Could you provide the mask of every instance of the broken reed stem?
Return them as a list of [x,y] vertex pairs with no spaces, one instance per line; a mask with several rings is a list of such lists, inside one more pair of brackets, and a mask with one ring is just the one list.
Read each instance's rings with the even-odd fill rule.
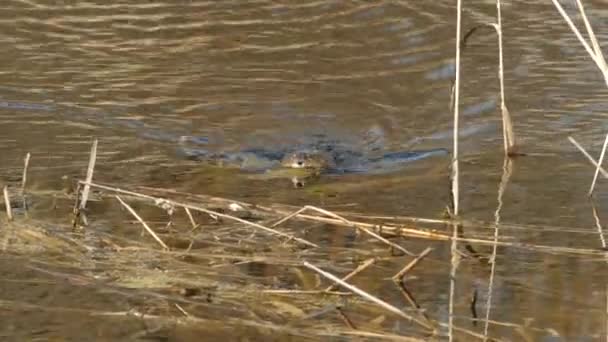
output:
[[599,174],[601,165],[602,165],[608,143],[608,134],[607,134],[603,145],[599,160],[597,164],[592,183],[590,188],[588,194],[590,197],[592,195],[594,190],[598,175]]
[[27,153],[24,159],[24,167],[23,171],[22,176],[21,193],[24,195],[27,182],[27,176],[31,154],[29,153]]
[[345,218],[327,210],[313,206],[307,205],[288,215],[271,225],[271,227],[275,227],[282,223],[283,223],[292,218],[300,215],[307,210],[315,211],[340,221],[348,226],[355,228],[360,230],[395,249],[399,250],[405,254],[411,256],[415,256],[415,254],[396,244],[371,231],[365,227],[363,227]]
[[90,154],[86,177],[86,182],[83,189],[80,204],[78,209],[81,210],[85,208],[87,203],[90,190],[90,184],[92,181],[96,160],[98,140],[94,139],[91,149]]
[[135,211],[134,209],[125,202],[117,195],[115,195],[115,198],[140,222],[145,229],[165,250],[169,250],[169,248],[158,236],[146,223]]
[[591,48],[571,19],[560,4],[558,0],[551,0],[556,8],[585,49],[602,73],[604,77],[606,85],[608,86],[608,69],[601,51],[597,42],[597,39],[589,23],[581,1],[577,0],[577,4],[589,34],[590,38],[594,45],[594,49]]
[[598,214],[597,209],[593,200],[591,201],[592,211],[593,215],[596,226],[600,240],[601,245],[604,250],[606,250],[607,246],[605,236],[604,238],[603,228],[601,224],[601,221]]
[[[346,281],[358,274],[370,266],[375,263],[376,259],[374,258],[370,258],[361,264],[354,270],[350,273],[341,279],[341,280],[345,282]],[[334,290],[337,286],[336,284],[332,284],[325,289],[326,292]]]
[[27,215],[27,205],[26,192],[27,176],[31,154],[28,152],[25,157],[24,160],[24,167],[22,175],[21,194],[22,199],[23,203],[23,209]]
[[515,139],[511,116],[506,105],[504,81],[504,69],[502,25],[501,4],[501,0],[496,0],[497,14],[497,22],[496,29],[498,37],[499,57],[499,78],[500,86],[501,106],[501,110],[503,125],[503,136],[505,155],[506,157],[515,153]]
[[9,221],[12,221],[13,220],[12,209],[11,205],[7,186],[4,186],[3,191],[5,206],[7,217]]
[[412,269],[425,257],[433,250],[431,247],[427,247],[427,248],[408,264],[396,274],[392,277],[392,281],[398,282],[402,279],[404,275]]
[[374,303],[388,311],[393,313],[409,321],[414,322],[423,327],[435,333],[435,329],[431,325],[416,318],[391,305],[372,295],[356,287],[341,280],[332,274],[324,271],[313,265],[305,261],[302,264],[306,267],[316,272],[343,287]]
[[191,213],[189,209],[184,207],[184,209],[188,217],[193,228],[194,229],[196,229],[198,226]]
[[608,178],[608,172],[602,168],[600,164],[597,162],[595,160],[575,139],[573,137],[569,136],[568,138],[571,143],[576,147],[577,147],[582,154],[591,162],[591,164],[595,166],[604,177],[604,178]]
[[461,0],[457,0],[457,16],[456,39],[455,75],[455,81],[454,85],[455,89],[454,96],[454,111],[453,144],[453,158],[451,170],[452,194],[453,206],[452,210],[455,218],[459,215],[459,160],[458,162],[459,154],[458,146],[459,132],[459,99],[460,77],[461,31],[461,17],[462,5]]
[[293,240],[310,247],[319,247],[319,246],[311,242],[261,225],[256,223],[252,222],[233,216],[221,213],[200,207],[189,204],[151,196],[135,192],[88,182],[79,181],[80,184],[87,185],[97,188],[124,194],[153,201],[157,205],[160,203],[169,203],[175,206],[186,208],[206,213],[207,214],[216,216],[242,223],[249,226],[262,230],[268,233],[286,238],[289,240]]
[[449,281],[450,285],[449,292],[448,315],[448,339],[450,342],[453,341],[453,332],[454,326],[453,322],[454,316],[454,303],[455,287],[456,273],[458,265],[460,261],[460,255],[457,249],[458,226],[455,223],[453,226],[453,233],[451,247],[451,260],[450,277]]

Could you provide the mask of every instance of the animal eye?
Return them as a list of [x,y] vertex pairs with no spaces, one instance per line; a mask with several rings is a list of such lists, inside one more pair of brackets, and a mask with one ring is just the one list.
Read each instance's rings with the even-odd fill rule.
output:
[[300,161],[297,162],[298,165],[301,166],[305,163],[304,162],[300,160]]

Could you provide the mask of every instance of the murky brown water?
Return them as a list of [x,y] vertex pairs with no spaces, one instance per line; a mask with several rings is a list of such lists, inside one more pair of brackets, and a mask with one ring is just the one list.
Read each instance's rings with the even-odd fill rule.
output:
[[[0,10],[0,177],[11,186],[19,180],[23,155],[32,153],[30,184],[31,189],[58,189],[63,175],[83,177],[92,136],[100,139],[96,180],[121,186],[148,185],[264,203],[314,204],[332,209],[381,214],[438,217],[448,202],[448,157],[435,157],[417,162],[399,171],[381,175],[354,174],[325,176],[303,189],[293,189],[288,179],[255,179],[245,172],[216,170],[182,159],[177,148],[179,136],[200,137],[191,147],[216,151],[288,145],[319,132],[342,140],[356,141],[369,127],[382,127],[387,150],[450,148],[452,122],[448,107],[450,82],[453,75],[455,1],[182,1],[98,1],[4,0]],[[508,1],[503,10],[507,101],[523,151],[538,154],[515,160],[500,216],[504,222],[580,228],[577,235],[536,230],[508,231],[518,242],[597,249],[601,245],[585,194],[594,171],[566,138],[571,135],[597,155],[608,126],[605,122],[606,89],[599,72],[550,2]],[[529,323],[546,331],[530,333],[532,341],[550,337],[550,330],[567,340],[597,340],[606,333],[606,261],[503,248],[498,253],[492,319],[520,324]],[[502,169],[500,118],[496,109],[498,94],[496,43],[491,30],[479,33],[463,57],[462,213],[465,218],[493,221]],[[59,335],[82,339],[82,327],[95,327],[86,338],[124,338],[132,328],[77,315],[60,321],[50,312],[23,315],[2,309],[1,337],[13,340],[36,339]],[[124,310],[123,304],[94,292],[65,294],[76,287],[15,284],[14,279],[30,278],[18,265],[26,260],[0,257],[2,299],[17,298],[33,303],[79,308],[79,299],[99,308]],[[437,269],[422,271],[411,289],[437,319],[447,321],[449,247],[446,243],[432,256]],[[466,261],[458,273],[456,314],[467,317],[469,295],[475,287],[484,294],[488,284],[488,268]],[[465,3],[465,29],[493,19],[495,9],[493,1]],[[603,1],[585,2],[601,42],[608,34]],[[600,180],[597,199],[600,217],[606,217],[606,185]],[[507,340],[521,339],[505,327],[494,327],[494,336]],[[409,244],[416,252],[425,249],[427,241]],[[177,339],[201,339],[176,333]],[[378,281],[372,275],[359,283]],[[382,293],[382,284],[372,286]]]

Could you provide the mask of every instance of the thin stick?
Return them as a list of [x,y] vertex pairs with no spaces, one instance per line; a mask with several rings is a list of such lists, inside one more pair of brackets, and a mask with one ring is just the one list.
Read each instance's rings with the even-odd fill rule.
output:
[[193,228],[194,229],[196,229],[198,226],[191,213],[189,209],[184,207],[184,209],[188,217]]
[[316,207],[307,205],[290,214],[276,222],[270,227],[275,227],[284,222],[296,216],[301,215],[304,211],[309,210],[315,211],[341,221],[347,225],[361,230],[367,234],[388,245],[403,252],[403,253],[407,255],[414,256],[415,254],[375,233],[370,230],[360,226],[353,222],[345,218],[334,213],[321,208]]
[[402,269],[396,274],[392,277],[392,281],[399,282],[405,274],[415,267],[421,260],[433,250],[431,247],[427,247],[424,251],[409,263]]
[[458,146],[459,132],[459,95],[460,77],[461,29],[461,17],[462,5],[461,0],[457,0],[457,16],[456,39],[455,75],[454,110],[453,145],[453,158],[451,171],[452,171],[451,177],[452,185],[453,213],[454,217],[457,217],[459,213],[459,160],[458,162],[459,154]]
[[607,248],[606,240],[604,236],[603,229],[594,201],[591,201],[592,211],[598,233],[600,240],[601,245],[604,250]]
[[345,324],[351,329],[355,330],[357,329],[356,327],[350,319],[339,306],[338,308],[337,306],[336,311]]
[[149,234],[166,250],[169,250],[169,248],[158,236],[134,210],[133,208],[126,203],[117,195],[115,195],[116,199],[138,220]]
[[92,181],[94,169],[96,161],[97,149],[98,141],[96,138],[93,142],[91,149],[89,161],[86,178],[86,182],[83,189],[81,200],[79,207],[81,210],[85,208],[87,203],[90,190],[90,185],[89,185]]
[[[347,275],[341,279],[341,280],[345,282],[346,281],[358,274],[370,266],[375,263],[376,259],[375,258],[371,258],[361,263],[357,268]],[[333,284],[329,286],[323,291],[330,291],[334,290],[337,286],[336,284]]]
[[374,303],[388,311],[393,313],[403,318],[416,323],[427,329],[431,330],[435,334],[435,329],[427,323],[407,314],[399,309],[364,291],[356,287],[341,280],[332,274],[324,271],[313,265],[305,261],[303,265],[308,268],[333,281],[364,298]]
[[26,192],[27,176],[29,165],[30,158],[31,154],[28,152],[25,157],[24,160],[24,167],[22,175],[21,194],[22,199],[23,203],[23,208],[26,214],[27,214],[27,203]]
[[27,153],[24,159],[24,167],[22,175],[22,178],[21,191],[23,195],[25,192],[26,185],[27,181],[27,176],[31,154],[29,153]]
[[607,134],[604,142],[600,156],[599,161],[597,164],[593,180],[590,188],[588,194],[590,197],[593,193],[594,189],[600,169],[601,165],[602,165],[605,154],[608,144],[608,134]]
[[13,220],[12,209],[11,205],[7,186],[4,186],[3,191],[5,206],[6,211],[9,222]]
[[319,247],[319,246],[311,242],[261,225],[256,223],[252,222],[236,217],[189,204],[151,196],[130,191],[89,182],[79,181],[80,184],[87,185],[101,189],[107,190],[128,195],[135,197],[151,200],[157,205],[158,205],[164,201],[173,205],[198,211],[211,215],[228,219],[245,224],[252,227],[265,231],[272,234],[284,237],[290,240],[294,240],[310,247]]
[[575,139],[573,137],[569,136],[568,138],[571,143],[576,147],[577,147],[582,154],[595,166],[604,177],[604,178],[608,178],[608,172],[602,168],[600,164],[597,162],[595,160]]

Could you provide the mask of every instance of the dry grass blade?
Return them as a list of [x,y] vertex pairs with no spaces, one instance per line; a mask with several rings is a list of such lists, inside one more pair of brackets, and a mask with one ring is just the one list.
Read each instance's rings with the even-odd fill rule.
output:
[[165,250],[169,250],[169,248],[158,236],[146,223],[135,211],[134,209],[125,202],[117,195],[116,194],[116,199],[140,222],[145,229]]
[[78,209],[84,209],[88,200],[90,189],[90,185],[89,185],[92,181],[96,160],[98,140],[96,138],[93,142],[91,149],[88,167],[87,169],[86,182],[88,184],[85,184],[82,192],[81,201]]
[[341,216],[327,210],[312,206],[307,205],[281,219],[272,225],[271,227],[275,227],[282,223],[286,222],[288,220],[301,215],[304,211],[308,210],[315,211],[340,221],[349,226],[360,230],[395,249],[399,250],[405,254],[412,256],[416,256],[413,253],[373,232],[365,227],[363,227]]
[[568,137],[569,141],[576,147],[577,147],[582,154],[594,165],[605,178],[608,178],[608,172],[602,168],[600,164],[597,162],[595,160],[575,139],[571,137]]
[[128,195],[139,198],[150,200],[156,204],[163,203],[168,203],[172,205],[206,213],[206,214],[231,220],[248,225],[248,226],[256,228],[266,232],[299,242],[310,247],[318,247],[318,245],[303,239],[269,228],[256,223],[245,220],[234,216],[221,213],[197,206],[189,204],[151,196],[131,191],[125,190],[119,188],[81,181],[79,181],[80,184],[87,185],[100,189],[111,191]]
[[597,164],[592,183],[588,193],[589,197],[590,196],[592,195],[594,190],[601,165],[602,165],[608,143],[608,134],[607,134],[603,145],[598,164]]
[[424,251],[397,273],[392,277],[392,281],[399,282],[405,274],[415,267],[417,264],[433,250],[431,247],[427,247]]
[[435,328],[431,326],[427,323],[420,320],[406,313],[392,305],[356,287],[341,280],[337,277],[330,273],[326,272],[311,264],[305,261],[303,264],[306,267],[316,272],[343,287],[374,303],[387,310],[403,318],[416,323],[425,328],[436,334]]
[[6,213],[9,221],[13,220],[12,209],[10,201],[10,199],[7,186],[4,186],[3,191],[4,200],[5,204]]

